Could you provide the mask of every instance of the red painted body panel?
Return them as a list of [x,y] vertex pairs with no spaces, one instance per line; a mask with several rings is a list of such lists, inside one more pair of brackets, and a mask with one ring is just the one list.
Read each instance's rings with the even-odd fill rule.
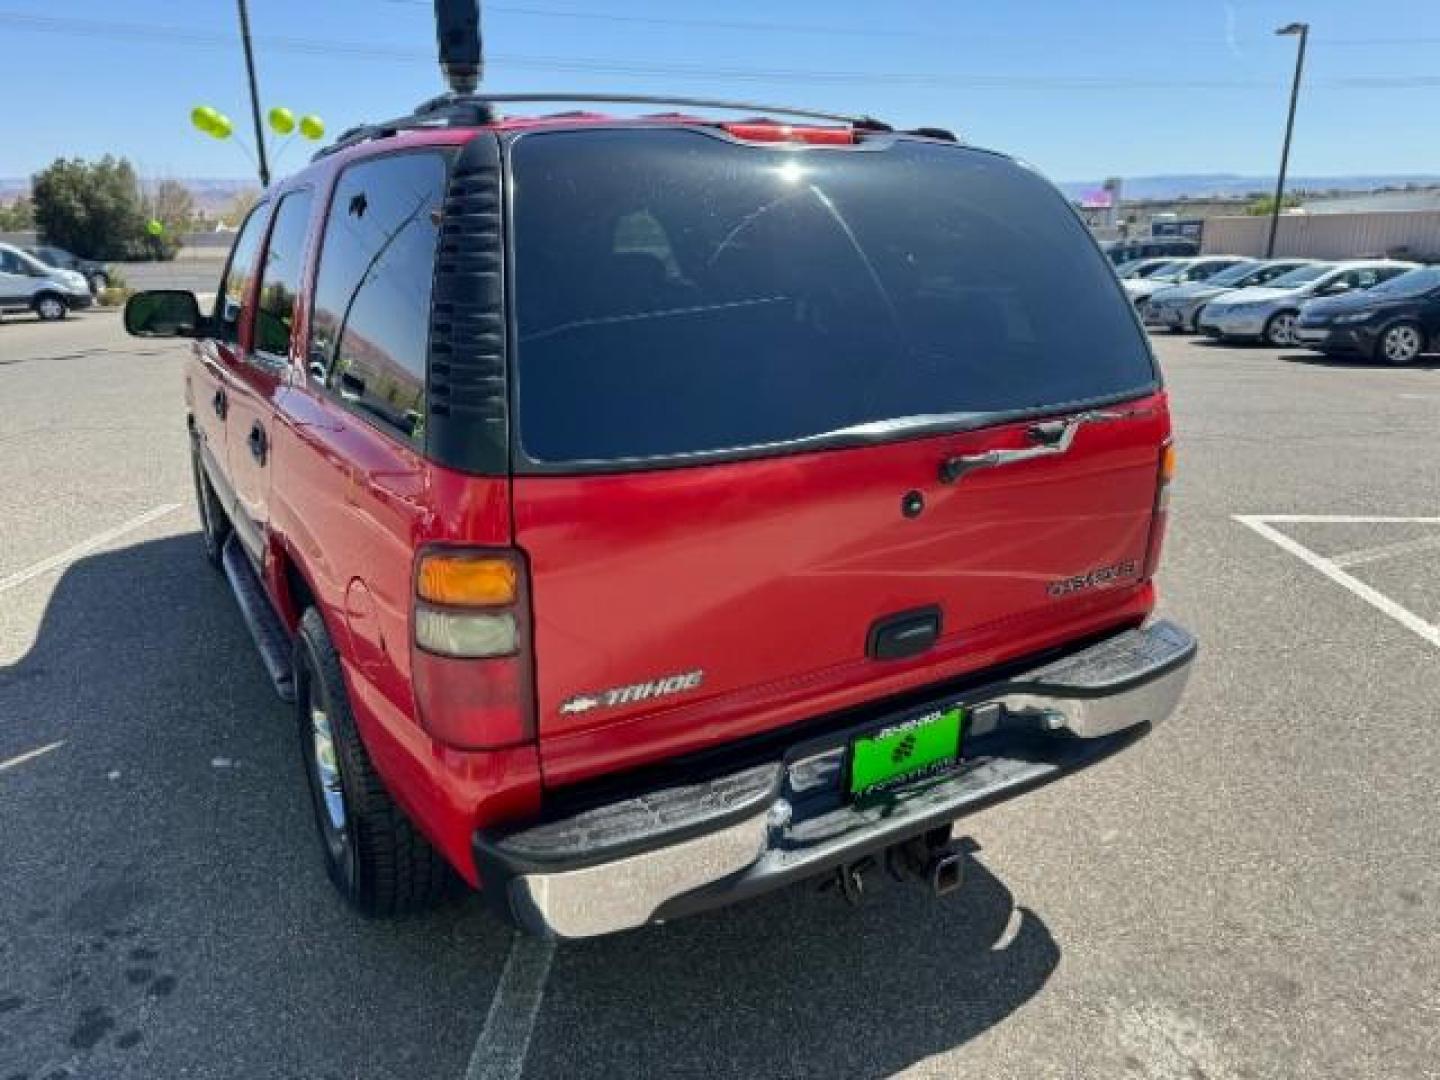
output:
[[[279,609],[293,622],[298,615],[293,577],[312,595],[338,649],[361,735],[390,793],[464,876],[476,882],[470,844],[475,828],[539,813],[545,784],[555,786],[709,746],[974,671],[1116,625],[1138,622],[1154,605],[1153,585],[1133,577],[1065,598],[1050,597],[1047,583],[1144,556],[1155,491],[1157,457],[1170,425],[1163,393],[1135,403],[1147,417],[1085,427],[1066,456],[972,474],[952,486],[938,482],[939,463],[949,455],[1025,445],[1024,425],[858,448],[622,475],[471,477],[440,468],[343,408],[310,380],[298,344],[285,369],[262,375],[242,370],[241,348],[199,342],[186,366],[186,392],[196,430],[265,533],[264,578]],[[414,557],[431,543],[521,548],[531,567],[538,741],[498,751],[460,751],[434,740],[419,720],[410,665]],[[944,610],[944,635],[936,648],[914,659],[881,663],[865,657],[866,630],[880,616],[934,603]],[[700,669],[703,685],[672,698],[571,715],[559,711],[569,697]],[[303,342],[320,231],[337,172],[376,149],[363,143],[328,157],[296,179],[315,189],[307,272],[297,305]],[[465,142],[475,130],[410,131],[384,141],[384,150]],[[270,455],[263,471],[242,461],[250,423],[266,424]],[[215,418],[209,401],[221,385],[233,395],[229,422]],[[914,489],[927,504],[918,519],[901,516],[901,498]],[[510,119],[505,129],[584,120]]]
[[[938,481],[939,465],[949,455],[1027,446],[1024,424],[881,445],[701,467],[603,476],[515,478],[516,536],[531,562],[541,750],[547,783],[559,784],[768,728],[965,672],[1062,642],[1097,626],[1136,619],[1150,604],[1150,592],[1138,583],[1153,511],[1160,445],[1170,432],[1165,397],[1157,394],[1132,405],[1146,415],[1083,427],[1067,454],[969,474],[953,485]],[[943,637],[934,649],[909,661],[877,661],[865,657],[867,631],[882,616],[937,604],[943,609]],[[701,669],[704,684],[685,694],[565,715],[561,704],[571,697]],[[1124,562],[1135,568],[1118,582],[1057,599],[1047,592],[1048,583]],[[901,514],[902,495],[921,491],[927,508],[913,520]]]
[[445,746],[430,737],[419,721],[411,679],[410,622],[414,558],[421,546],[436,543],[506,546],[511,534],[508,489],[505,480],[464,477],[433,465],[316,392],[298,385],[283,392],[274,437],[278,479],[271,498],[271,527],[313,591],[342,657],[353,709],[374,764],[397,802],[464,875],[473,880],[472,833],[479,823],[539,812],[539,759],[533,744],[494,752],[463,752]]

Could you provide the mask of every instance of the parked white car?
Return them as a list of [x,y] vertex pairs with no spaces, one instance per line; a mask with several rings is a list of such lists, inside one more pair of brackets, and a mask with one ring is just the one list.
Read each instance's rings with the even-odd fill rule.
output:
[[84,276],[74,271],[48,266],[19,248],[6,244],[0,244],[0,313],[11,311],[33,311],[43,320],[61,320],[70,310],[88,307],[93,301],[89,283]]
[[1301,304],[1313,298],[1335,296],[1354,291],[1367,289],[1417,267],[1418,263],[1387,260],[1355,260],[1304,266],[1273,280],[1268,287],[1254,288],[1222,296],[1208,302],[1199,314],[1198,328],[1201,333],[1220,340],[1261,340],[1273,346],[1296,345],[1295,323]]

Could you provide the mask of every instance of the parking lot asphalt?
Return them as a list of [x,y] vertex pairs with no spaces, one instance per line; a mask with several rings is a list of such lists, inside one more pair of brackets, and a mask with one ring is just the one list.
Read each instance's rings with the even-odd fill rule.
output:
[[[1440,515],[1440,363],[1399,370],[1156,336],[1173,399],[1181,463],[1162,585],[1162,609],[1201,637],[1203,655],[1179,714],[1131,750],[1087,773],[965,820],[976,847],[963,888],[943,901],[885,882],[858,908],[804,885],[722,912],[548,951],[517,1020],[508,991],[491,1007],[514,954],[511,935],[472,900],[393,924],[363,921],[335,900],[317,855],[289,713],[273,696],[225,585],[202,561],[186,468],[178,345],[124,339],[114,314],[90,313],[56,324],[6,320],[0,335],[0,853],[0,1077],[428,1077],[523,1076],[949,1076],[1091,1078],[1440,1077],[1440,744],[1430,736],[1440,692],[1437,645],[1394,613],[1440,623],[1435,567]],[[504,1062],[476,1050],[500,1026]]]

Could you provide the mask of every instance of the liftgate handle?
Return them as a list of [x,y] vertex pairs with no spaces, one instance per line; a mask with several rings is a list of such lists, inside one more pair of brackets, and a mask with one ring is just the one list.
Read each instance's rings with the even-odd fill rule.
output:
[[1029,432],[1031,438],[1042,442],[1042,445],[1015,449],[995,449],[971,455],[963,455],[944,459],[939,468],[939,480],[947,484],[953,484],[970,471],[1008,465],[1039,458],[1064,454],[1068,451],[1079,428],[1085,424],[1127,418],[1140,412],[1122,413],[1093,410],[1078,414],[1062,422],[1049,422],[1032,426]]

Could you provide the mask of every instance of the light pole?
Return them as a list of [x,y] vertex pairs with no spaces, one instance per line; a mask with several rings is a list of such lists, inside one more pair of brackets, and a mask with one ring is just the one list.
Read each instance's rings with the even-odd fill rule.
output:
[[1293,128],[1309,29],[1309,23],[1295,22],[1275,30],[1278,36],[1299,36],[1298,48],[1283,147],[1265,253],[1267,259],[1273,257],[1276,236],[1283,197]]
[[262,187],[269,187],[270,176],[265,146],[248,15],[247,0],[237,0],[238,4],[240,26],[247,71],[258,158],[258,169]]

